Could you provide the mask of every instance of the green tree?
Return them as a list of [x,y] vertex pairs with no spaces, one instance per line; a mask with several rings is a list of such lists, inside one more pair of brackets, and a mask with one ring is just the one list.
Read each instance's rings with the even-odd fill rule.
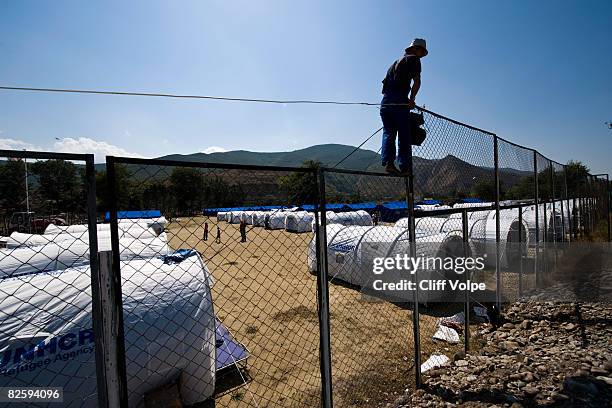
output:
[[533,174],[529,176],[523,177],[516,183],[509,188],[503,198],[504,199],[518,200],[523,199],[533,199],[535,193],[534,186],[534,179]]
[[[125,165],[119,164],[115,164],[115,191],[117,203],[117,209],[120,210],[140,209],[138,205],[142,200],[135,188],[138,184],[132,177],[131,173]],[[107,174],[106,170],[96,172],[96,192],[99,212],[105,212],[110,210],[108,183]]]
[[[481,199],[485,201],[495,201],[496,195],[496,189],[495,184],[493,180],[485,179],[479,179],[472,187],[472,196]],[[502,182],[500,180],[500,197],[503,196],[504,190],[505,190]]]
[[203,207],[204,188],[205,186],[203,174],[199,169],[182,167],[175,167],[170,176],[170,181],[171,189],[176,205],[176,209],[182,214],[192,214],[201,211]]
[[25,170],[23,160],[20,159],[16,160],[9,160],[0,166],[0,202],[1,210],[4,214],[9,215],[15,211],[26,211],[25,199],[26,201],[25,178]]
[[144,209],[158,209],[163,213],[172,213],[176,205],[173,194],[172,187],[168,179],[157,180],[144,184],[142,194],[142,201]]
[[[318,188],[316,178],[316,172],[311,171],[305,172],[297,171],[284,176],[279,177],[278,181],[279,189],[283,192],[286,197],[287,203],[299,205],[308,204],[315,204],[318,200]],[[303,162],[302,167],[312,170],[317,170],[320,166],[320,162],[310,160]]]
[[565,167],[566,176],[568,192],[569,196],[571,197],[580,195],[584,190],[586,183],[586,178],[591,170],[580,161],[570,160]]
[[218,175],[206,177],[203,192],[204,207],[229,207],[241,205],[244,201],[246,197],[243,187],[240,183],[231,185]]
[[75,164],[69,161],[61,160],[48,160],[35,162],[31,166],[31,170],[33,174],[37,176],[37,197],[40,201],[38,205],[47,212],[60,212],[83,210],[85,209],[85,197],[81,182],[80,171]]

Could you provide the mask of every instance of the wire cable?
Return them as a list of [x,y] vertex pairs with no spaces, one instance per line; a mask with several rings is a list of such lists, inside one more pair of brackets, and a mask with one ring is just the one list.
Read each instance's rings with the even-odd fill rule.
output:
[[152,97],[160,97],[182,99],[198,99],[228,101],[245,102],[270,103],[275,104],[313,104],[336,105],[359,106],[407,106],[459,125],[465,126],[471,129],[492,135],[496,134],[453,119],[429,110],[424,107],[417,106],[407,103],[387,103],[383,104],[379,103],[347,101],[303,100],[282,100],[249,98],[227,97],[218,96],[159,93],[132,92],[122,91],[109,91],[78,89],[45,88],[25,87],[0,86],[0,90],[13,91],[26,91],[37,92],[60,93],[90,94],[101,95],[137,96]]
[[374,136],[380,132],[383,128],[384,127],[381,127],[373,133],[367,138],[358,146],[353,149],[353,151],[352,151],[332,167],[335,168],[338,166],[352,155],[357,151]]
[[[280,100],[252,98],[228,97],[204,95],[180,94],[158,93],[135,92],[119,91],[104,91],[98,90],[76,89],[46,88],[22,87],[18,87],[0,86],[0,90],[25,91],[55,93],[70,93],[85,94],[108,95],[131,96],[156,97],[192,99],[198,99],[245,102],[269,103],[278,104],[315,104],[340,105],[382,106],[380,103],[345,101],[315,100]],[[407,106],[408,104],[401,103],[385,104],[390,105]]]

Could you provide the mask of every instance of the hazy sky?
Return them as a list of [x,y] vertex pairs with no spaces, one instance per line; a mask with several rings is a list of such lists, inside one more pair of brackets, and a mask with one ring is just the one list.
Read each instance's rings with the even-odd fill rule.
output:
[[[612,119],[612,3],[608,1],[394,1],[261,1],[123,1],[109,2],[0,0],[0,85],[143,91],[286,99],[328,99],[379,102],[383,74],[414,36],[427,38],[430,54],[423,61],[423,87],[416,101],[433,110],[496,133],[518,143],[532,146],[554,160],[582,159],[595,172],[612,172],[612,132],[603,123]],[[271,151],[291,150],[321,143],[358,144],[381,124],[376,107],[293,106],[133,97],[43,94],[0,91],[0,148],[30,148],[96,153],[99,162],[105,153],[153,157],[171,153],[192,153],[213,148]],[[365,147],[378,150],[378,137]]]

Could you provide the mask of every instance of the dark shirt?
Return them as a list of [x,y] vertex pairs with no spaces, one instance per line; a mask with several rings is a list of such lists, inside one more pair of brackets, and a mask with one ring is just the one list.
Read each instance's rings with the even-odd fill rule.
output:
[[382,93],[388,96],[405,99],[407,99],[411,88],[411,80],[413,80],[420,77],[421,69],[421,65],[420,58],[414,55],[406,54],[403,57],[394,62],[388,70],[385,78],[383,81],[383,86]]

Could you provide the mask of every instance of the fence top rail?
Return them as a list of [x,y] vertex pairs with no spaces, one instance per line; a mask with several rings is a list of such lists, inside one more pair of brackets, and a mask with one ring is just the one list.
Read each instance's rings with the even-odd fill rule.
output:
[[482,129],[476,127],[459,121],[440,114],[429,110],[422,107],[417,106],[416,109],[429,114],[438,118],[446,120],[458,125],[466,127],[473,130],[481,132],[487,134],[491,136],[496,136],[496,134],[492,132]]
[[56,152],[33,151],[25,150],[4,150],[0,149],[0,157],[11,158],[33,159],[44,160],[62,160],[85,161],[85,162],[89,161],[93,162],[94,157],[93,154],[60,153]]
[[441,209],[423,210],[416,208],[414,210],[415,218],[422,218],[434,216],[442,216],[446,215],[459,214],[467,211],[468,213],[482,211],[490,211],[495,209],[494,204],[493,206],[479,207],[452,208],[446,209]]
[[527,150],[538,153],[535,149],[525,146],[519,144],[511,141],[500,136],[497,136],[498,140],[511,145],[515,147]]
[[553,165],[557,165],[562,167],[565,168],[565,165],[554,160],[550,160]]
[[175,160],[159,159],[149,159],[111,156],[107,156],[106,159],[107,163],[122,164],[143,165],[152,166],[150,165],[165,166],[184,167],[222,169],[232,170],[277,171],[315,173],[316,169],[304,167],[271,166],[261,165],[250,165],[226,163],[218,163],[202,162]]
[[[469,213],[495,210],[495,204],[490,206],[480,207],[467,207],[459,208],[423,210],[415,208],[415,218],[422,218],[430,216],[438,216],[456,214],[467,212]],[[534,205],[534,202],[526,202],[524,203],[508,205],[500,205],[500,210],[517,209],[527,207]]]

